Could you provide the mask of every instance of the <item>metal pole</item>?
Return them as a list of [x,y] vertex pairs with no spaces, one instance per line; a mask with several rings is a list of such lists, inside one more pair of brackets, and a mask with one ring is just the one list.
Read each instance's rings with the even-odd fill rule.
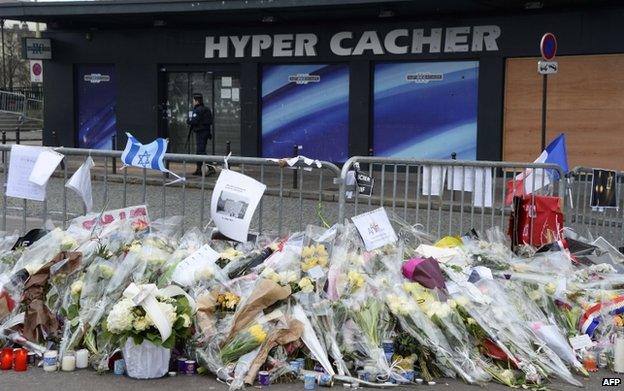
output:
[[3,89],[6,89],[7,85],[6,84],[6,65],[5,52],[5,48],[4,29],[5,21],[4,19],[0,19],[0,38],[2,42],[2,77]]
[[546,122],[547,116],[546,118],[547,108],[547,74],[543,74],[543,83],[542,106],[542,118],[541,125],[542,123],[541,136],[541,150],[544,151],[546,144]]
[[[298,179],[298,167],[297,165],[293,171],[293,182],[292,187],[293,189],[297,189],[298,183],[297,185]],[[293,150],[293,157],[295,157],[299,155],[299,147],[298,145],[294,145]]]

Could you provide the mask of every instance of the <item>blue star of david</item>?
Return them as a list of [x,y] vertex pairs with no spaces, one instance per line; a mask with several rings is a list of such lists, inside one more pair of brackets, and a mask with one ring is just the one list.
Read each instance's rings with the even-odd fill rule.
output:
[[140,160],[136,163],[139,165],[142,165],[144,168],[150,164],[149,162],[150,154],[146,151],[143,152],[145,153],[138,155]]

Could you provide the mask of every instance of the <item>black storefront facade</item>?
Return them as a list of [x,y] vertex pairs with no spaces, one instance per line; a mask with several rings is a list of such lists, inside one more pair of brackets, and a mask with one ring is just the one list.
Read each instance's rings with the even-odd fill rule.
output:
[[[175,13],[176,23],[167,22],[167,13],[149,14],[150,26],[145,26],[146,15],[135,9],[123,22],[110,22],[117,17],[89,10],[85,15],[53,15],[52,8],[25,8],[23,19],[49,21],[49,27],[43,36],[52,39],[53,59],[44,61],[45,130],[43,143],[80,146],[80,126],[88,126],[81,117],[81,83],[114,85],[114,126],[118,147],[123,147],[127,130],[145,142],[158,136],[170,138],[172,150],[184,153],[186,129],[183,123],[192,93],[202,92],[215,112],[215,153],[223,154],[229,140],[233,153],[250,156],[292,153],[293,145],[303,144],[303,155],[314,155],[313,140],[325,140],[325,148],[343,148],[343,155],[332,155],[337,162],[346,156],[370,154],[392,156],[397,150],[416,158],[423,149],[434,148],[443,159],[453,148],[454,131],[473,137],[473,157],[483,160],[500,160],[502,156],[506,59],[539,56],[539,38],[547,31],[555,32],[559,40],[559,55],[580,55],[624,53],[623,35],[624,8],[610,7],[500,11],[435,14],[396,14],[391,17],[349,17],[349,9],[336,9],[328,16],[317,8],[291,22],[279,18],[283,9],[269,10],[243,21],[219,22],[206,10],[206,24],[198,23],[198,14]],[[402,124],[428,136],[411,140],[410,145],[393,148],[408,138],[401,128]],[[10,7],[3,7],[0,12],[15,19]],[[309,96],[295,91],[298,86],[310,89]],[[429,71],[426,64],[433,64],[443,71]],[[425,91],[406,92],[414,84]],[[305,132],[304,143],[292,133]],[[109,79],[98,67],[115,73]],[[334,121],[345,126],[334,129],[328,124]],[[141,23],[132,23],[134,16],[141,15]],[[237,10],[220,11],[222,16]],[[436,87],[447,82],[449,86],[441,89]],[[399,72],[395,80],[389,72]],[[269,149],[269,143],[276,143],[275,149]],[[325,80],[336,82],[322,86]],[[314,101],[314,109],[305,104]],[[446,123],[443,117],[454,117]],[[469,84],[465,75],[473,77]]]

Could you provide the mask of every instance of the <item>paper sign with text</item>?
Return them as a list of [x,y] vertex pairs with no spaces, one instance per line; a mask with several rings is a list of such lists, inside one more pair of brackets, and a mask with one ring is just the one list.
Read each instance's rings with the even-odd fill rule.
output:
[[392,226],[391,225],[385,209],[382,207],[371,211],[351,218],[364,242],[367,252],[381,247],[387,244],[393,243],[397,241],[397,236]]

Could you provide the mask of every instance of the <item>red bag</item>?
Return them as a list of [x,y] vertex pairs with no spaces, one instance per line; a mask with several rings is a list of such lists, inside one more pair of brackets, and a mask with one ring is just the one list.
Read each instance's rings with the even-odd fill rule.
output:
[[564,225],[564,218],[561,209],[561,199],[558,197],[531,195],[526,195],[521,197],[514,197],[513,210],[510,220],[509,232],[512,242],[514,248],[521,244],[527,244],[536,247],[541,247],[542,245],[556,241],[562,238],[562,232]]

